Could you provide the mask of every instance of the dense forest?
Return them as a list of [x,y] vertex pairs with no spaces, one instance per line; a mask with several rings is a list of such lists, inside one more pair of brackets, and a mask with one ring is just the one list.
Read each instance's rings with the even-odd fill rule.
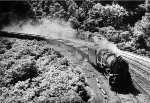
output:
[[14,21],[19,22],[20,20],[25,22],[31,20],[33,25],[38,24],[41,19],[46,18],[51,20],[56,19],[62,21],[70,22],[72,25],[72,27],[78,31],[83,31],[93,33],[99,33],[99,34],[104,36],[110,41],[115,43],[120,49],[130,51],[138,54],[150,56],[149,49],[150,45],[149,26],[150,21],[149,16],[149,8],[150,10],[149,2],[148,0],[144,1],[138,1],[140,0],[134,1],[109,0],[103,1],[105,0],[40,0],[34,1],[0,1],[0,12],[1,10],[0,19],[0,29],[4,26],[9,25],[10,22]]

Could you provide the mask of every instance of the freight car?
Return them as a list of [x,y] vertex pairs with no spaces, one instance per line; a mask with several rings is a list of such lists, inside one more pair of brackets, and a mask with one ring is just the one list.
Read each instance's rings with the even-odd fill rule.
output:
[[[127,62],[120,56],[108,49],[101,48],[100,44],[97,44],[93,47],[88,48],[88,51],[89,61],[92,65],[96,67],[98,71],[99,71],[108,78],[109,85],[110,85],[112,90],[118,91],[122,91],[122,89],[124,90],[128,89],[131,85],[132,84],[130,72],[129,74],[129,66]],[[99,41],[97,37],[95,37],[97,38],[93,41],[97,43]]]

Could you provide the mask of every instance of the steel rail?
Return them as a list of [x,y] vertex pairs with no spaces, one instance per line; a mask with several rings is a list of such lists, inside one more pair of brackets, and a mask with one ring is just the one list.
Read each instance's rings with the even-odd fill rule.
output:
[[139,59],[145,62],[150,63],[150,58],[143,57],[138,55],[133,54],[133,53],[122,51],[120,51],[121,54],[128,55],[131,57],[138,59]]
[[134,103],[141,103],[139,101],[133,94],[129,93],[130,97],[132,97],[134,101]]
[[[121,95],[120,97],[118,93],[116,93],[117,96],[120,101],[118,102],[123,103],[124,103],[123,98],[122,100]],[[137,101],[137,98],[132,96],[129,94],[129,95],[132,99],[134,103],[138,103],[140,102],[135,102],[135,98]],[[108,82],[108,78],[107,75],[104,75],[105,78]],[[126,102],[125,101],[125,103],[126,103]]]
[[[131,60],[136,63],[138,63],[138,64],[143,66],[147,68],[147,69],[144,70],[143,68],[143,70],[149,73],[150,75],[150,67],[138,61],[139,59],[139,58],[134,57],[132,55],[124,54],[123,52],[124,55],[121,54],[121,56],[125,57],[127,59]],[[141,61],[148,62],[142,59],[140,59]],[[132,59],[131,56],[132,57],[133,57]],[[133,58],[134,58],[135,58],[134,60]],[[127,57],[127,55],[128,55],[128,56]],[[150,65],[150,62],[149,63]]]
[[[142,87],[140,89],[142,89],[143,92],[149,96],[150,96],[150,93],[148,92],[149,91],[144,89],[144,87],[138,81],[140,81],[140,82],[145,82],[143,79],[145,78],[141,78],[139,77],[140,74],[138,74],[138,76],[136,76],[136,78],[140,78],[137,80],[134,79],[132,81],[139,85],[138,86]],[[133,70],[131,71],[133,73],[134,72],[134,75],[137,75],[136,72]],[[139,80],[140,79],[140,80]]]
[[[140,102],[139,101],[133,94],[130,94],[128,95],[132,98],[132,102],[135,103],[142,103]],[[121,94],[116,93],[116,94],[120,100],[121,103],[127,103],[129,101],[122,100],[124,99],[120,97],[122,96],[118,96]]]
[[[130,57],[122,56],[127,59],[128,59],[127,62],[137,68],[137,70],[141,70],[146,74],[148,75],[146,76],[150,76],[150,73],[146,71],[146,70],[142,68],[137,65],[134,65],[139,63],[137,63],[137,62],[129,58]],[[146,79],[148,81],[150,81],[150,78],[146,77],[144,77],[141,73],[140,75]],[[145,64],[144,66],[141,62],[141,66],[145,67],[146,69]],[[134,64],[132,63],[128,60],[130,60],[134,62]],[[132,67],[132,69],[133,69],[133,68]],[[139,74],[139,73],[138,72],[138,74]]]
[[116,94],[120,101],[120,103],[124,103],[122,99],[117,92]]
[[[134,71],[132,67],[130,71],[135,75],[137,75],[138,74],[138,76],[135,77],[138,77],[143,82],[145,82],[146,84],[150,84],[150,81],[149,80],[147,80],[147,78],[143,77],[140,73],[137,73],[135,70]],[[147,92],[147,90],[144,89],[144,87],[138,83],[138,81],[134,79],[133,79],[133,82],[135,82],[139,87],[142,87],[140,89],[142,89],[142,90],[145,94],[147,94],[148,96],[150,96],[150,93]],[[130,62],[130,63],[133,67],[143,70],[142,68],[140,68],[140,67]],[[124,56],[126,58],[130,59],[130,58],[128,58],[128,57]],[[148,72],[144,70],[145,72]],[[141,76],[139,77],[139,76]],[[146,82],[146,81],[148,81]],[[141,64],[142,65],[142,64]],[[143,65],[144,66],[144,65]],[[134,72],[134,73],[133,72]],[[147,83],[148,82],[148,83]]]

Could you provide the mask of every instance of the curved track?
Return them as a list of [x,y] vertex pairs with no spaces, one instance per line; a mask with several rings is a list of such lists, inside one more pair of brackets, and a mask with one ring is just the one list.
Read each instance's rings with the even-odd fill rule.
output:
[[[31,34],[17,33],[12,33],[4,32],[0,31],[0,36],[7,37],[17,38],[24,39],[29,39],[44,40],[48,41],[51,45],[55,45],[59,47],[64,47],[71,51],[72,53],[76,54],[81,61],[84,61],[88,59],[88,48],[89,46],[93,46],[96,44],[92,43],[86,42],[79,40],[70,40],[57,38],[53,38],[44,36],[45,37],[38,35]],[[106,76],[102,76],[101,73],[97,72],[97,70],[91,70],[86,68],[86,71],[90,74],[92,78],[95,78],[96,84],[99,89],[100,92],[104,99],[102,103],[142,103],[135,95],[131,94],[119,94],[114,92],[110,90],[110,87],[104,87],[106,86],[102,84],[108,84],[108,81]],[[150,96],[150,92],[147,93],[148,90],[145,90],[145,89],[139,81],[135,79],[136,78],[139,77],[140,74],[134,71],[136,71],[135,69],[133,72],[133,67],[136,69],[140,69],[149,74],[146,75],[149,75],[150,73],[150,69],[148,68],[148,61],[145,61],[141,59],[141,61],[145,62],[146,64],[141,64],[137,58],[132,56],[132,58],[127,58],[130,57],[131,57],[131,55],[125,56],[126,55],[125,53],[123,54],[122,52],[122,56],[131,64],[131,72],[133,75],[133,80],[134,84],[138,87],[140,87],[140,90],[144,92],[143,93],[149,96]],[[141,75],[142,81],[144,80],[144,82],[149,80]],[[112,102],[110,98],[115,98],[113,97],[117,97],[115,102]],[[148,85],[150,85],[150,82],[148,82],[147,86]],[[134,62],[134,63],[129,62],[131,61]],[[140,65],[144,66],[143,67],[139,66]],[[144,69],[141,68],[145,67],[144,68]],[[104,81],[103,82],[103,83],[100,82]],[[136,65],[137,63],[138,65]],[[133,58],[135,59],[132,59]],[[115,96],[112,96],[113,95]]]

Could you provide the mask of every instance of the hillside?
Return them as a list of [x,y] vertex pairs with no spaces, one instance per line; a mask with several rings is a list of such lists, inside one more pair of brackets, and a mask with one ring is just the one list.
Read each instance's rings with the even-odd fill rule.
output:
[[63,55],[59,52],[55,50],[45,41],[29,40],[25,40],[14,38],[8,38],[0,37],[0,92],[1,94],[0,99],[1,103],[13,103],[15,102],[20,103],[18,102],[25,103],[29,102],[32,103],[50,102],[72,103],[72,102],[77,103],[81,103],[86,102],[90,97],[90,93],[89,95],[87,89],[87,84],[84,80],[85,78],[83,74],[81,69],[76,65],[72,63]]

